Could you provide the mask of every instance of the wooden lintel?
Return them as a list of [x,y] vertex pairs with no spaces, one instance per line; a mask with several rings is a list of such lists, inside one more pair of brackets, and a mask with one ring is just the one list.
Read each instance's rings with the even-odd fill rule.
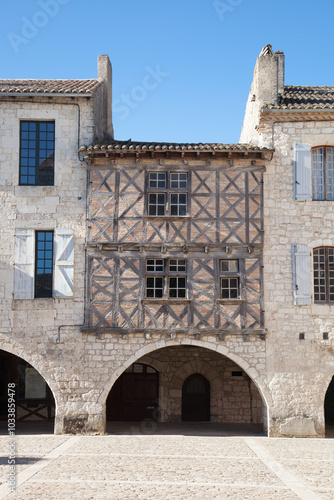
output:
[[151,336],[155,334],[161,335],[165,334],[169,335],[172,334],[185,335],[190,338],[196,335],[212,335],[217,336],[219,340],[224,340],[227,335],[236,336],[242,336],[245,341],[249,341],[251,335],[262,339],[266,339],[266,331],[263,329],[259,330],[245,329],[236,330],[202,329],[204,330],[190,328],[186,330],[179,329],[130,329],[106,327],[100,327],[81,327],[81,332],[87,334],[93,334],[101,336],[105,334],[116,334],[120,335],[139,334],[150,334]]

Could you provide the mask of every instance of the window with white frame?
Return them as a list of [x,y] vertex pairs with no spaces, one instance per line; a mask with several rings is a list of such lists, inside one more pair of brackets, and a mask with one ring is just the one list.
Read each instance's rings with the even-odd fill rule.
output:
[[186,216],[188,212],[188,172],[149,172],[148,187],[148,216],[166,216],[179,217]]
[[14,299],[28,299],[54,297],[61,298],[73,297],[74,250],[74,233],[72,229],[58,228],[55,230],[36,231],[32,229],[16,229],[15,234],[15,254],[14,277]]
[[228,300],[240,298],[240,281],[239,260],[233,259],[225,259],[220,261],[220,298]]
[[186,259],[146,259],[146,298],[150,299],[187,299],[187,280]]

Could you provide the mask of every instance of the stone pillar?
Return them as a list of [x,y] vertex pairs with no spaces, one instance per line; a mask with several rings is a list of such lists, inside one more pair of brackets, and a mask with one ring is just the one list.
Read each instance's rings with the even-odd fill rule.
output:
[[57,405],[56,413],[54,434],[88,434],[92,435],[97,434],[104,434],[106,427],[106,419],[105,408],[103,405],[93,402],[87,402],[81,403],[75,402],[70,402]]

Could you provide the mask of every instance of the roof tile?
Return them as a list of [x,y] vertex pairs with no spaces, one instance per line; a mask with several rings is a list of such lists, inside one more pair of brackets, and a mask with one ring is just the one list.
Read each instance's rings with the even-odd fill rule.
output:
[[307,86],[285,86],[282,94],[280,95],[278,104],[264,106],[268,109],[334,109],[334,87],[332,86],[315,87]]
[[77,94],[92,94],[96,88],[101,84],[97,79],[87,80],[10,80],[0,79],[0,95],[3,93],[22,94],[37,93],[44,94],[42,93]]
[[251,152],[271,151],[271,149],[249,144],[233,144],[211,143],[170,143],[150,142],[120,141],[115,140],[107,143],[96,144],[88,146],[82,146],[79,151],[86,151],[90,152],[95,151],[103,151],[107,150],[112,151],[117,151],[122,150],[122,152],[128,151],[129,152],[134,151],[145,152],[146,150],[155,151],[201,151],[205,152],[220,151]]

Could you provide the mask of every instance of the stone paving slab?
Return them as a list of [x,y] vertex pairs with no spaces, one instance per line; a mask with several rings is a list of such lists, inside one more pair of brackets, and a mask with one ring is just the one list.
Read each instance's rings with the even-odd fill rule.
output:
[[256,485],[251,487],[215,485],[188,485],[170,484],[164,485],[160,483],[156,484],[110,484],[103,482],[95,483],[91,485],[81,483],[69,484],[66,488],[66,496],[64,496],[64,483],[43,484],[37,483],[32,483],[25,485],[14,495],[10,495],[7,499],[20,500],[33,499],[62,500],[66,498],[73,500],[167,500],[222,500],[226,499],[237,500],[298,500],[297,496],[287,489],[271,488]]
[[[47,435],[42,438],[38,435],[28,435],[26,436],[15,436],[17,458],[16,463],[16,471],[19,473],[36,462],[68,439],[66,436],[57,436]],[[6,465],[8,465],[8,460],[9,442],[13,439],[8,436],[0,436],[0,485],[7,481],[8,475],[8,471]]]
[[[17,435],[17,490],[10,494],[7,483],[8,467],[2,466],[2,478],[4,482],[0,487],[0,499],[17,500],[94,500],[219,500],[299,500],[334,500],[334,470],[333,441],[322,439],[279,439],[260,437],[235,437],[158,435],[57,436],[47,435]],[[8,436],[0,437],[0,454],[5,465]]]

